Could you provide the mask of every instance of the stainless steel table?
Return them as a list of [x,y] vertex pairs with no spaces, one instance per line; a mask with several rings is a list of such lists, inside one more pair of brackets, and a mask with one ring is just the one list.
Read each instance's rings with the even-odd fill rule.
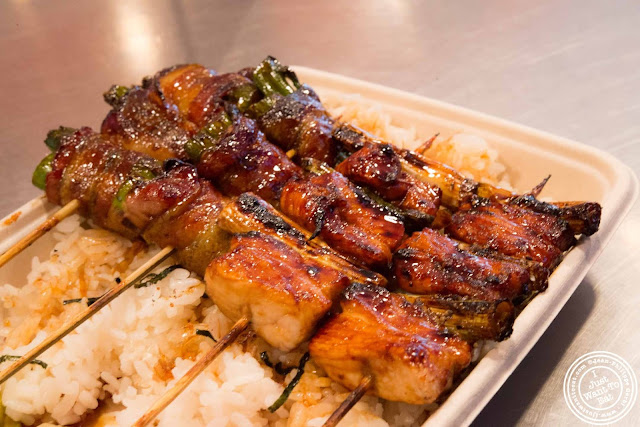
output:
[[[113,83],[131,83],[167,65],[195,60],[221,70],[231,70],[257,62],[269,52],[285,61],[351,76],[451,102],[565,136],[610,151],[640,174],[640,5],[633,1],[563,1],[407,2],[384,0],[315,3],[299,1],[259,2],[255,1],[217,2],[194,1],[78,2],[13,0],[0,3],[0,143],[3,151],[0,160],[0,215],[4,215],[40,193],[30,183],[32,168],[45,151],[42,141],[47,130],[61,124],[98,126],[107,109],[99,95]],[[592,270],[536,346],[478,418],[477,425],[580,425],[563,400],[562,384],[565,371],[576,358],[589,351],[607,350],[624,357],[640,376],[640,206],[638,202]],[[638,423],[640,402],[619,425]]]

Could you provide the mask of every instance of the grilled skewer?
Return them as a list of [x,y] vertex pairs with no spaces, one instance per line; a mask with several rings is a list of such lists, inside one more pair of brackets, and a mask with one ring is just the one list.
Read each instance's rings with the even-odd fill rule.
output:
[[[580,204],[570,209],[558,208],[535,200],[534,194],[517,197],[501,189],[466,179],[453,169],[426,159],[415,153],[390,146],[348,125],[338,124],[334,132],[334,144],[340,143],[353,154],[336,167],[352,181],[364,185],[395,208],[394,215],[403,219],[409,228],[426,226],[436,218],[434,225],[441,227],[451,220],[446,209],[457,210],[475,195],[491,197],[510,205],[525,205],[532,209],[531,214],[545,209],[545,214],[561,218],[571,216],[574,232],[592,233],[597,227],[600,207],[596,204]],[[279,118],[278,129],[300,129],[314,117],[319,128],[325,129],[326,113],[317,99],[297,96],[299,85],[295,74],[272,58],[267,58],[259,67],[241,75],[228,74],[215,76],[203,67],[195,65],[179,66],[160,73],[148,81],[149,98],[159,98],[179,111],[183,120],[188,121],[195,127],[205,125],[199,110],[206,111],[216,130],[225,124],[219,120],[223,106],[233,102],[237,109],[258,118],[267,113]],[[326,187],[316,187],[323,192],[312,197],[315,208],[320,203],[330,208],[328,215],[320,214],[312,219],[301,207],[287,213],[309,229],[321,234],[336,248],[350,256],[357,252],[359,261],[367,265],[383,266],[388,250],[380,238],[372,245],[364,244],[369,253],[358,253],[362,248],[351,240],[342,238],[342,231],[351,229],[355,231],[354,237],[362,240],[363,230],[375,229],[375,222],[353,229],[353,223],[339,221],[337,229],[331,220],[324,224],[323,219],[336,217],[336,203],[343,203],[349,191],[343,190],[337,194],[326,193]],[[208,158],[205,167],[198,166],[201,171],[211,169],[204,175],[221,180],[211,170],[227,171],[231,164],[216,158]],[[201,147],[205,154],[218,144],[214,136],[207,134]],[[311,202],[305,187],[297,186],[303,205]],[[235,159],[256,157],[245,151],[235,149]],[[293,182],[286,186],[280,179],[279,189],[295,187],[296,180],[294,176]],[[249,95],[244,97],[233,94],[240,88]],[[233,183],[247,181],[233,173]],[[297,132],[278,132],[293,139]],[[291,146],[274,136],[279,144],[286,148]],[[256,86],[243,76],[252,75]],[[285,209],[291,209],[294,203],[284,203]],[[441,196],[445,209],[438,210]],[[125,95],[121,105],[127,104],[129,95]],[[248,189],[244,183],[235,192]],[[397,240],[389,245],[392,251],[397,245]],[[258,89],[265,98],[255,103],[259,98]],[[222,178],[226,188],[234,187]],[[288,190],[283,196],[291,196]],[[265,186],[256,186],[253,191]],[[274,99],[283,101],[278,104]]]
[[396,285],[405,291],[420,294],[459,295],[486,301],[511,300],[525,297],[531,294],[543,291],[547,285],[548,270],[533,262],[526,262],[515,258],[507,259],[498,257],[485,251],[485,255],[493,255],[489,257],[470,250],[468,246],[462,245],[435,230],[426,229],[415,233],[401,245],[394,255],[393,271]]
[[[332,247],[352,260],[366,267],[386,268],[391,259],[391,253],[398,245],[404,233],[404,228],[391,212],[383,212],[382,208],[356,189],[352,184],[337,172],[321,177],[308,174],[303,177],[303,170],[293,164],[281,149],[269,143],[254,120],[224,112],[223,106],[229,106],[229,93],[218,93],[210,97],[208,88],[219,86],[218,80],[224,80],[227,75],[213,76],[202,67],[190,65],[177,67],[168,73],[159,72],[147,89],[134,88],[110,99],[113,109],[103,123],[102,132],[116,138],[116,142],[132,139],[125,127],[113,124],[126,121],[131,129],[145,130],[149,125],[144,114],[136,114],[146,108],[134,108],[135,103],[154,103],[160,93],[165,104],[174,106],[182,122],[171,120],[172,127],[189,122],[191,128],[205,126],[186,145],[185,152],[189,154],[189,161],[196,165],[201,176],[210,180],[229,197],[247,191],[251,191],[264,198],[307,229],[322,237]],[[172,148],[176,141],[170,136],[166,141],[163,134],[157,133],[152,146]],[[200,109],[218,111],[207,125],[193,113]],[[149,93],[145,99],[138,95],[141,89]],[[129,143],[128,146],[140,146],[147,151],[145,144]],[[315,193],[307,192],[314,187]]]
[[58,224],[62,220],[75,213],[79,206],[79,204],[75,199],[62,207],[30,233],[20,240],[0,256],[0,268],[8,262]]
[[[247,317],[258,334],[278,348],[293,349],[311,336],[319,320],[327,314],[346,286],[357,276],[373,282],[377,279],[373,273],[365,274],[358,268],[344,269],[345,261],[334,255],[334,261],[322,263],[317,259],[329,259],[329,249],[319,242],[308,249],[301,247],[306,237],[264,202],[251,195],[245,195],[223,209],[223,214],[233,219],[218,223],[221,199],[207,182],[199,179],[192,166],[168,160],[162,168],[157,162],[141,154],[135,154],[114,146],[105,138],[84,131],[85,138],[67,138],[62,141],[52,163],[52,170],[45,178],[48,197],[63,203],[66,197],[80,200],[82,212],[91,217],[99,224],[132,237],[141,236],[151,243],[170,241],[177,245],[177,257],[192,269],[201,268],[204,257],[222,253],[206,270],[208,293],[223,312],[232,318]],[[229,230],[222,229],[225,223],[234,231],[257,221],[263,224],[261,230],[233,237],[229,248],[221,241]],[[214,235],[218,241],[212,249],[194,247],[186,241]],[[101,200],[104,204],[109,196],[113,202],[106,214],[91,207],[91,201]],[[98,166],[89,176],[84,172],[83,161]],[[108,153],[112,162],[99,161]],[[130,188],[125,184],[140,176]],[[437,333],[439,326],[433,323],[433,333]],[[260,294],[260,285],[266,291]],[[245,212],[244,217],[236,214]]]
[[[332,162],[336,142],[327,138],[333,123],[310,88],[300,87],[295,76],[268,58],[258,69],[213,79],[210,71],[198,66],[174,67],[146,81],[142,88],[116,89],[108,97],[114,108],[103,124],[103,137],[85,129],[73,133],[63,129],[49,142],[61,153],[44,166],[46,190],[51,201],[79,200],[82,213],[95,219],[98,224],[132,238],[143,237],[146,241],[176,246],[179,258],[190,270],[205,274],[208,291],[223,312],[232,318],[250,319],[259,335],[280,349],[291,349],[310,337],[319,321],[340,299],[343,312],[335,313],[312,339],[312,351],[333,379],[351,388],[368,380],[375,393],[391,399],[427,402],[438,396],[467,363],[468,345],[461,339],[504,338],[510,333],[514,301],[542,289],[547,280],[526,279],[523,272],[537,272],[524,258],[533,257],[551,269],[559,261],[561,253],[575,243],[574,234],[595,232],[600,207],[596,204],[547,205],[535,200],[535,194],[519,196],[460,178],[458,173],[439,164],[431,168],[431,181],[425,178],[426,168],[417,154],[365,139],[359,150],[336,168],[383,199],[377,212],[403,212],[397,216],[417,227],[449,224],[446,231],[469,244],[439,241],[461,264],[447,266],[442,251],[423,245],[418,234],[409,239],[396,257],[396,266],[426,256],[434,265],[448,267],[448,292],[487,298],[490,302],[430,296],[409,296],[414,305],[401,296],[372,286],[386,280],[335,255],[317,236],[321,236],[360,264],[384,269],[405,230],[385,224],[375,233],[384,247],[367,242],[379,215],[368,206],[373,197],[363,194],[338,172],[313,163],[313,168],[324,170],[301,182],[302,170],[263,137],[252,120],[235,116],[234,109],[257,118],[259,126],[281,146]],[[227,195],[237,195],[251,188],[307,226],[304,232],[256,196],[244,194],[230,204],[202,176],[213,179]],[[386,357],[393,358],[392,370],[417,373],[409,388],[384,386],[391,376],[375,366]],[[392,342],[409,343],[404,348],[411,362],[403,366],[402,345],[385,357],[375,348],[374,329]],[[353,344],[353,358],[341,361],[329,344],[346,330]],[[471,216],[498,218],[493,239],[465,224]],[[164,164],[120,149],[121,145],[161,159],[175,156],[194,162],[198,169],[172,159]],[[343,245],[338,238],[345,224],[358,226]],[[448,221],[438,220],[441,190],[443,206],[454,212]],[[505,230],[517,230],[519,241],[504,240]],[[345,285],[365,281],[370,285],[353,285],[343,294]],[[158,142],[154,135],[173,141],[173,145]],[[338,125],[335,141],[346,130]],[[479,289],[483,280],[494,289]],[[135,138],[140,129],[148,138]],[[245,77],[252,76],[260,91]],[[465,280],[478,282],[465,288]],[[474,195],[492,199],[477,201]],[[375,350],[365,355],[368,344]],[[446,181],[444,189],[434,185]],[[515,261],[504,254],[521,257]],[[135,110],[141,102],[146,109]]]
[[[336,126],[333,133],[334,139],[343,145],[346,150],[353,152],[364,149],[368,151],[380,151],[375,146],[379,144],[392,148],[393,154],[387,151],[387,155],[395,158],[394,162],[399,162],[403,176],[409,176],[418,181],[436,186],[442,190],[442,205],[455,213],[462,205],[469,202],[473,196],[496,201],[503,204],[523,206],[533,211],[558,217],[567,222],[574,235],[591,235],[598,230],[601,213],[600,204],[593,202],[568,202],[548,203],[537,200],[533,194],[516,195],[507,190],[466,178],[455,169],[412,151],[392,146],[360,129],[348,124],[341,124]],[[385,191],[385,187],[396,183],[397,179],[389,180],[384,187],[379,183],[360,173],[357,170],[347,175],[351,179],[365,181],[376,192]],[[337,168],[347,170],[347,166],[338,165]]]

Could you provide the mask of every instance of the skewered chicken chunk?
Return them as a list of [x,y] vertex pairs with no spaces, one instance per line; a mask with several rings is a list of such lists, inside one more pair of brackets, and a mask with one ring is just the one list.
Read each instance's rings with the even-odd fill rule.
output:
[[355,262],[368,267],[377,268],[384,268],[390,263],[392,254],[399,244],[404,234],[404,226],[398,218],[381,210],[356,191],[355,187],[342,175],[334,171],[327,171],[319,175],[308,177],[304,180],[295,180],[286,185],[282,193],[280,204],[284,213],[325,241],[333,248]]
[[533,292],[538,292],[546,289],[548,272],[545,268],[534,262],[526,263],[516,259],[508,260],[483,256],[461,249],[455,241],[431,229],[425,229],[415,233],[403,243],[394,255],[393,271],[399,287],[409,292],[420,294],[437,294],[466,296],[487,301],[494,301],[525,296]]
[[293,249],[277,239],[254,231],[244,235],[237,235],[232,240],[230,252],[212,261],[206,271],[205,278],[207,286],[207,292],[225,315],[233,320],[237,320],[243,316],[248,317],[256,333],[272,345],[284,351],[292,350],[308,339],[313,333],[319,320],[329,312],[335,300],[349,283],[348,277],[337,269],[327,267]]
[[471,346],[457,337],[442,335],[420,305],[410,303],[400,295],[391,293],[383,288],[354,284],[349,287],[340,300],[341,312],[333,316],[316,332],[309,345],[311,356],[327,373],[331,378],[352,390],[367,376],[371,376],[373,381],[372,393],[386,399],[417,404],[432,403],[441,393],[451,387],[453,380],[471,361]]

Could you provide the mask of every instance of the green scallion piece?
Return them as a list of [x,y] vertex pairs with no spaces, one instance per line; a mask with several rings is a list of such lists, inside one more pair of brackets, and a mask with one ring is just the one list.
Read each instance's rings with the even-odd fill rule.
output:
[[[0,358],[0,363],[3,363],[7,361],[12,361],[17,360],[21,358],[21,356],[13,355],[1,355]],[[44,369],[47,369],[48,365],[48,364],[38,359],[35,359],[31,361],[30,360],[29,364],[35,364],[40,366]]]
[[132,168],[127,180],[122,183],[116,194],[112,203],[117,209],[122,210],[124,209],[124,202],[128,194],[141,182],[148,181],[155,178],[155,173],[143,165],[135,164]]
[[168,274],[176,269],[182,267],[179,265],[171,265],[159,273],[151,273],[143,278],[143,280],[133,286],[137,289],[145,287],[156,283],[168,276]]
[[218,342],[217,341],[213,336],[210,331],[203,329],[196,329],[196,335],[204,336],[209,338],[213,340],[214,342]]
[[285,388],[281,396],[267,409],[272,413],[278,410],[287,400],[289,396],[295,387],[299,382],[301,378],[304,373],[304,368],[306,364],[310,357],[309,352],[306,352],[302,357],[297,368],[297,373],[291,381]]
[[223,112],[217,119],[206,125],[190,140],[185,145],[185,150],[193,162],[198,163],[203,152],[207,149],[214,147],[219,140],[221,136],[228,128],[233,123],[227,114]]
[[[73,298],[75,299],[71,299],[63,300],[63,305],[66,305],[74,303],[78,303],[82,302],[85,298]],[[96,302],[100,297],[88,297],[90,298],[86,298],[87,306],[89,306]]]
[[296,367],[284,367],[282,363],[278,361],[275,365],[270,361],[267,351],[260,352],[260,357],[263,362],[267,366],[273,369],[280,375],[285,376],[292,371]]
[[233,90],[229,96],[231,102],[233,102],[238,108],[241,113],[243,113],[260,97],[258,89],[252,84],[246,84],[239,87]]
[[277,59],[269,56],[256,67],[253,74],[253,79],[255,84],[266,97],[270,96],[274,94],[279,94],[285,96],[294,92],[301,86],[294,72],[287,67],[282,65]]
[[56,151],[59,147],[61,143],[62,138],[70,135],[74,133],[77,129],[61,126],[57,129],[55,129],[48,132],[44,142],[52,151]]
[[130,90],[129,88],[121,85],[113,85],[108,91],[103,94],[103,97],[106,103],[115,108],[123,101],[124,97]]

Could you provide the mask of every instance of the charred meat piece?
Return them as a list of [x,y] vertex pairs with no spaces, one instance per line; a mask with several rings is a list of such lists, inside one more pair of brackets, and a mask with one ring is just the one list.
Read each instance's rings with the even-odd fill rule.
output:
[[332,131],[334,122],[325,109],[316,93],[308,85],[300,85],[295,74],[287,67],[282,65],[274,57],[267,57],[253,72],[253,81],[266,98],[251,107],[248,111],[252,116],[257,118],[261,128],[269,140],[287,150],[294,149],[300,158],[312,158],[332,165],[337,154],[336,145],[332,138]]
[[238,117],[232,125],[217,140],[213,138],[203,149],[198,163],[198,171],[202,177],[210,179],[228,195],[234,196],[250,190],[269,201],[277,203],[284,185],[293,178],[301,176],[301,170],[278,148],[269,143],[257,127],[254,121],[244,117]]
[[393,256],[393,271],[397,286],[409,292],[419,294],[437,294],[466,296],[476,299],[489,301],[508,300],[528,295],[533,292],[545,290],[547,283],[547,272],[533,263],[529,266],[519,262],[481,256],[459,248],[457,242],[431,229],[427,229],[415,233],[403,243]]
[[311,340],[309,350],[314,361],[323,368],[332,379],[353,390],[365,376],[372,376],[372,393],[385,399],[416,404],[424,404],[433,402],[452,385],[454,379],[471,362],[471,346],[457,337],[444,335],[438,331],[438,327],[419,304],[412,304],[398,294],[392,294],[383,288],[354,284],[349,287],[340,301],[341,312],[337,313],[321,327]]
[[[453,168],[427,158],[409,150],[403,149],[386,144],[392,147],[400,163],[402,171],[408,176],[419,182],[440,188],[442,192],[441,202],[445,207],[455,210],[471,196],[478,191],[479,184],[472,180],[466,178]],[[347,151],[355,152],[370,145],[385,144],[368,133],[349,124],[342,124],[334,129],[334,139],[342,145]]]
[[513,204],[500,203],[487,199],[478,199],[473,204],[476,210],[501,214],[505,216],[515,223],[523,226],[532,231],[545,241],[563,251],[567,250],[576,243],[573,232],[569,226],[568,222],[558,216],[541,212],[536,212],[530,209]]
[[454,238],[463,242],[487,248],[508,256],[539,262],[545,267],[551,270],[561,261],[562,251],[553,245],[547,242],[536,233],[526,227],[511,220],[508,216],[501,212],[494,212],[472,208],[467,210],[460,210],[453,215],[450,224],[445,228],[446,232]]
[[310,175],[303,180],[294,180],[285,186],[280,201],[281,210],[299,224],[324,240],[333,249],[359,264],[372,268],[384,268],[390,263],[392,254],[399,244],[404,234],[404,227],[398,218],[386,213],[357,192],[355,187],[343,176],[337,172],[333,171],[316,176]]
[[468,342],[475,342],[479,340],[488,340],[501,341],[507,339],[511,334],[516,315],[514,304],[507,300],[487,301],[453,295],[426,295],[402,294],[409,302],[419,302],[430,317],[439,327],[441,331],[455,335]]
[[219,226],[230,233],[237,234],[243,234],[252,231],[260,231],[286,243],[293,249],[306,257],[310,257],[322,265],[342,271],[352,282],[369,283],[386,287],[387,281],[385,277],[367,269],[358,267],[339,255],[320,239],[309,240],[310,233],[296,225],[293,221],[286,217],[260,198],[250,193],[245,193],[226,205],[220,215]]
[[101,128],[101,133],[116,138],[118,143],[126,149],[143,153],[159,160],[165,160],[170,158],[189,159],[185,150],[185,145],[193,133],[197,130],[194,125],[181,119],[175,110],[167,109],[160,99],[147,89],[136,87],[129,89],[118,86],[114,86],[104,95],[113,108],[104,119]]
[[335,144],[331,138],[333,121],[324,108],[315,92],[309,87],[305,85],[293,93],[285,96],[279,95],[272,95],[274,102],[272,107],[264,114],[258,117],[258,122],[268,139],[286,150],[294,149],[299,157],[313,158],[331,164],[333,163],[336,155]]
[[169,108],[176,108],[183,118],[193,123],[200,129],[204,126],[223,109],[225,101],[229,101],[242,110],[255,101],[259,95],[258,91],[250,80],[240,74],[232,73],[217,75],[211,70],[197,64],[189,64],[187,65],[180,65],[161,71],[152,79],[145,82],[146,86],[156,91],[158,95]]
[[549,203],[541,202],[531,195],[523,195],[512,198],[509,202],[509,204],[526,207],[536,212],[542,213],[559,217],[566,221],[575,235],[582,234],[589,236],[598,231],[601,217],[601,205],[595,202],[559,202]]
[[407,222],[414,224],[419,228],[423,228],[431,224],[438,211],[442,194],[442,190],[438,187],[416,179],[405,172],[400,158],[392,146],[388,144],[373,144],[369,143],[351,155],[337,166],[336,170],[356,184],[366,187],[386,201],[399,208],[405,217]]
[[[551,204],[539,201],[532,194],[516,195],[509,191],[486,183],[478,182],[467,178],[453,168],[426,157],[413,151],[394,147],[395,151],[400,158],[403,171],[408,175],[419,181],[439,187],[442,191],[442,205],[454,211],[470,201],[473,196],[492,199],[501,203],[515,204],[529,208],[535,212],[551,214],[559,216],[567,222],[574,235],[582,234],[590,235],[596,232],[600,223],[601,208],[598,203],[590,202],[560,202]],[[385,144],[382,141],[355,126],[344,123],[336,126],[333,131],[333,138],[345,151],[353,153],[370,144]]]
[[161,247],[169,245],[179,249],[178,257],[182,265],[192,271],[203,276],[206,268],[214,256],[228,250],[229,235],[218,223],[223,205],[225,201],[220,193],[206,180],[200,178],[198,188],[194,191],[197,196],[187,200],[184,205],[166,211],[157,217],[145,230],[143,234],[144,239]]
[[177,257],[184,266],[202,275],[207,263],[227,246],[226,232],[217,227],[218,216],[222,205],[222,197],[207,181],[200,179],[194,166],[175,160],[162,163],[143,154],[124,149],[104,135],[95,133],[89,127],[74,131],[69,130],[57,143],[57,149],[50,162],[50,171],[46,176],[46,190],[49,200],[62,205],[76,198],[81,203],[80,211],[100,226],[130,238],[142,237],[148,242],[163,246],[172,244],[177,250]]
[[256,333],[271,345],[285,351],[292,350],[311,337],[320,319],[328,313],[337,298],[349,283],[349,279],[337,269],[329,268],[303,256],[278,239],[256,232],[235,236],[232,240],[230,252],[212,261],[205,274],[208,295],[212,298],[223,313],[230,318],[236,320],[243,316],[249,317]]

